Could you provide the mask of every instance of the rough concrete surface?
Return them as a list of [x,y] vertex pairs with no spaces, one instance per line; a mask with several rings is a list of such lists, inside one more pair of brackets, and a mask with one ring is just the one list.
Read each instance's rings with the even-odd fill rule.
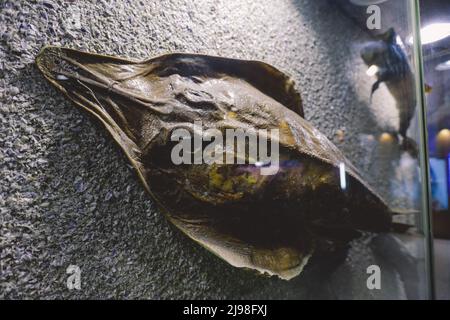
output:
[[[380,179],[380,166],[384,175],[392,175],[391,164],[379,165],[369,154],[374,147],[363,138],[381,132],[384,128],[369,111],[367,103],[371,79],[358,79],[360,91],[355,90],[356,73],[365,72],[352,45],[360,43],[367,37],[326,0],[289,0],[267,1],[244,0],[78,1],[18,1],[0,0],[0,298],[124,298],[128,299],[209,298],[325,299],[342,298],[405,298],[405,292],[394,266],[384,261],[371,250],[368,237],[355,242],[345,262],[335,270],[327,272],[311,268],[299,277],[289,282],[257,275],[252,272],[233,268],[191,241],[168,223],[145,192],[122,154],[98,123],[67,101],[46,82],[33,64],[34,58],[43,45],[52,44],[100,53],[142,59],[168,52],[192,52],[266,61],[293,76],[304,100],[306,118],[332,139],[363,172],[382,194],[390,195],[386,179]],[[372,264],[379,264],[383,267],[382,290],[368,290],[366,268]],[[82,290],[68,290],[66,268],[70,265],[81,266]]]

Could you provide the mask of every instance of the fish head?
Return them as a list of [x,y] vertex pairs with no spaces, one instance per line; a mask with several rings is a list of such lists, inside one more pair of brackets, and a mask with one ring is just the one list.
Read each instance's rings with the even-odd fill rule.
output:
[[362,59],[367,66],[377,65],[377,66],[381,65],[383,56],[388,49],[388,46],[384,41],[380,40],[376,40],[374,41],[370,41],[367,43],[365,45],[361,50],[360,54]]
[[393,28],[390,28],[388,31],[382,34],[375,37],[375,40],[368,41],[363,47],[360,52],[361,57],[365,64],[369,66],[374,65],[380,66],[383,62],[383,57],[388,51],[390,47],[396,44],[397,34]]

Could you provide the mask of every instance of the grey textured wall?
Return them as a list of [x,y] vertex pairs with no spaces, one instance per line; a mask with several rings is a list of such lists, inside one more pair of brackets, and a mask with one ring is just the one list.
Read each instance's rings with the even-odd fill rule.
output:
[[[251,272],[233,268],[195,244],[168,223],[141,186],[121,153],[103,129],[94,123],[91,118],[73,106],[47,84],[33,65],[34,57],[43,45],[50,44],[140,59],[172,51],[184,51],[266,61],[293,76],[304,99],[306,118],[336,142],[373,183],[380,174],[377,162],[368,156],[367,145],[361,137],[380,132],[381,128],[368,110],[367,99],[371,80],[359,76],[364,70],[351,44],[361,43],[365,35],[324,0],[234,1],[225,0],[99,1],[7,1],[0,2],[0,181],[0,298],[326,298],[403,298],[404,293],[396,272],[373,253],[366,238],[355,243],[346,262],[332,274],[314,269],[289,282],[258,276]],[[367,291],[365,267],[374,263],[384,264],[383,291]],[[80,265],[82,272],[82,291],[69,291],[66,287],[66,267],[71,264]],[[381,193],[389,194],[389,186],[380,182],[375,185]],[[338,129],[345,131],[345,139],[341,142],[335,137]],[[355,78],[360,89],[355,89]]]

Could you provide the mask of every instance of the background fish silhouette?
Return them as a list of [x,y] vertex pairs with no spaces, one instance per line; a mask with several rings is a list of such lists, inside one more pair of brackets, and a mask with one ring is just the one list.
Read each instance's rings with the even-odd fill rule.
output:
[[[367,66],[375,66],[379,68],[376,74],[377,80],[372,86],[370,100],[372,100],[372,96],[379,87],[381,83],[385,83],[389,91],[395,99],[399,115],[400,120],[398,132],[403,139],[403,147],[406,149],[417,149],[415,142],[411,139],[407,137],[407,131],[415,112],[416,105],[415,82],[414,75],[410,67],[407,56],[404,50],[397,40],[398,35],[392,27],[385,33],[377,37],[378,39],[368,42],[361,51],[361,57]],[[427,86],[427,90],[431,90],[431,87]]]

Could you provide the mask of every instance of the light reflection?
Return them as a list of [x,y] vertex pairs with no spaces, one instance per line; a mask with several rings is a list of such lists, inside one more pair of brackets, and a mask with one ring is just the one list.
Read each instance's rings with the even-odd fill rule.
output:
[[443,71],[450,70],[450,60],[447,61],[436,66],[436,70],[439,71]]
[[341,162],[339,165],[340,177],[340,186],[342,190],[345,190],[347,188],[346,175],[345,167],[345,163]]
[[437,135],[436,140],[438,148],[442,150],[444,149],[446,150],[450,149],[450,130],[448,129],[441,129]]
[[[445,38],[450,36],[450,23],[434,23],[422,28],[421,31],[421,43],[424,45],[439,41]],[[413,44],[414,40],[413,41],[413,36],[408,37],[408,43]]]
[[356,5],[363,6],[367,6],[376,4],[380,4],[387,1],[388,0],[350,0],[350,2]]
[[379,142],[382,144],[389,144],[393,142],[394,141],[394,137],[389,133],[385,132],[381,134],[379,138]]
[[367,75],[370,76],[375,76],[379,70],[379,67],[375,65],[371,65],[366,72]]

